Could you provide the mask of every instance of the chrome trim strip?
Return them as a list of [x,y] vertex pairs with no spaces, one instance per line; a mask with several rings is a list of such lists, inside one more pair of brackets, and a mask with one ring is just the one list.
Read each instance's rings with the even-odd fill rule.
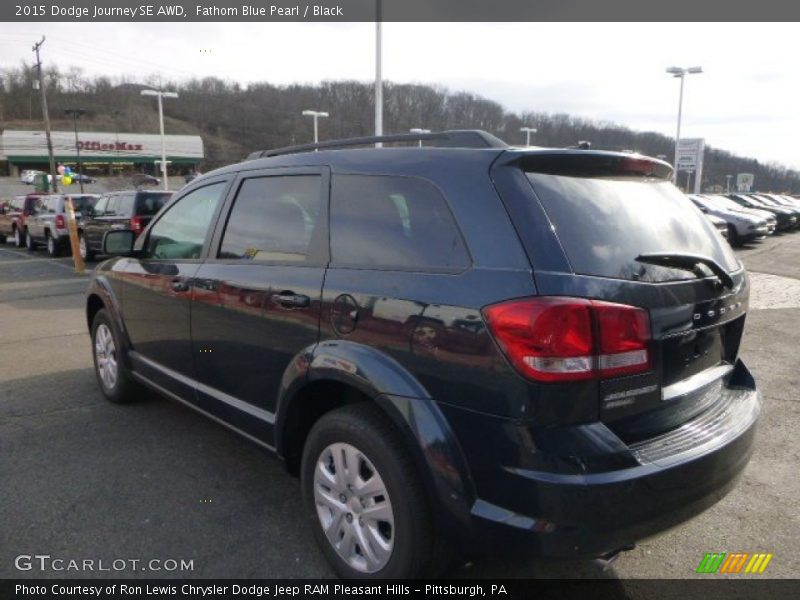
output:
[[139,381],[166,396],[187,406],[257,444],[275,452],[275,447],[270,445],[254,436],[234,426],[175,394],[140,374],[132,371],[131,374]]
[[720,379],[733,371],[733,365],[728,364],[724,364],[709,368],[669,386],[662,388],[662,401],[670,401],[698,390]]
[[131,351],[130,356],[140,361],[148,366],[161,372],[171,378],[230,406],[266,422],[270,424],[275,424],[275,414],[267,410],[261,409],[239,399],[189,377],[183,375],[143,356],[137,352]]

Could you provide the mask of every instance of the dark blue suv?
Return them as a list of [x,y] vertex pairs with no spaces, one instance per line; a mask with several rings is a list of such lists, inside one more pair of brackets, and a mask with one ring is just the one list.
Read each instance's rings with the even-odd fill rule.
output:
[[[435,573],[454,553],[516,548],[547,557],[608,557],[707,508],[729,491],[750,457],[761,401],[752,376],[738,357],[750,289],[742,264],[707,219],[670,183],[671,166],[644,156],[577,149],[516,149],[485,133],[464,131],[348,140],[254,154],[248,161],[203,175],[176,194],[135,241],[131,231],[107,232],[102,249],[115,257],[97,266],[85,305],[100,389],[111,402],[135,401],[143,385],[186,404],[274,451],[301,480],[305,514],[326,557],[342,577],[409,577]],[[413,142],[414,147],[346,148],[376,142]]]

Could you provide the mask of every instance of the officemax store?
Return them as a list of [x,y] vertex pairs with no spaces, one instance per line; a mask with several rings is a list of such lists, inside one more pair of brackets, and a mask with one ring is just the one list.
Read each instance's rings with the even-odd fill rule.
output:
[[[158,163],[161,159],[161,135],[137,134],[118,132],[78,132],[76,145],[75,131],[51,131],[51,138],[56,163],[77,167],[79,149],[84,172],[89,175],[110,175],[121,172],[132,171],[152,174],[158,176]],[[0,135],[0,175],[17,176],[25,169],[49,170],[49,160],[45,131],[5,130]],[[170,173],[177,174],[194,170],[204,157],[203,141],[199,136],[185,135],[164,135],[164,142]]]

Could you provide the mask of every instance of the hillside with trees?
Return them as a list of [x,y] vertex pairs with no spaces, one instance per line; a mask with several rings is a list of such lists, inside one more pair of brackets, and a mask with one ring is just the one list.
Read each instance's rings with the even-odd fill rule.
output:
[[[320,139],[370,135],[373,130],[373,85],[355,81],[326,81],[316,85],[277,86],[265,82],[244,85],[211,77],[177,82],[162,82],[163,88],[178,91],[181,99],[164,103],[167,133],[202,135],[206,150],[204,171],[240,160],[253,150],[312,142],[312,120],[301,115],[303,109],[326,110],[332,117],[320,121]],[[560,147],[576,144],[580,140],[590,140],[593,149],[630,150],[653,156],[673,156],[674,140],[659,133],[635,131],[616,124],[592,121],[564,114],[513,113],[498,103],[469,92],[451,92],[444,88],[413,84],[384,83],[384,131],[405,132],[414,127],[433,129],[484,129],[514,145],[525,141],[520,126],[533,126],[539,130],[534,138],[536,145]],[[81,107],[89,112],[80,124],[81,130],[156,133],[158,128],[155,102],[138,94],[141,89],[160,85],[157,77],[142,78],[139,82],[87,76],[78,68],[66,70],[48,69],[45,77],[53,129],[71,129],[72,122],[64,120],[64,108]],[[726,174],[753,173],[759,190],[800,193],[800,172],[772,162],[765,163],[707,145],[702,188],[726,184]],[[0,128],[42,129],[40,93],[33,89],[34,72],[29,65],[0,70]]]

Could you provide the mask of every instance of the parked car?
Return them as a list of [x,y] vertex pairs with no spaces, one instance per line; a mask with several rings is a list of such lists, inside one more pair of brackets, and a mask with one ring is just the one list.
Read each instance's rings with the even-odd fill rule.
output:
[[37,199],[42,195],[37,193],[21,195],[13,197],[0,211],[0,242],[5,242],[7,238],[11,238],[17,247],[23,247],[25,244],[25,225],[27,217],[32,211]]
[[706,216],[718,232],[726,239],[728,239],[729,234],[727,222],[723,219],[713,215],[709,213]]
[[728,232],[728,240],[732,246],[738,246],[757,239],[762,239],[769,234],[768,224],[765,219],[744,212],[731,209],[712,198],[696,195],[689,195],[691,201],[704,213],[718,217],[726,221]]
[[774,206],[759,199],[753,195],[745,194],[733,194],[726,196],[743,207],[765,210],[774,214],[777,220],[776,231],[784,231],[793,229],[797,223],[797,219],[794,212],[784,207]]
[[36,175],[43,174],[43,172],[38,170],[23,170],[20,176],[20,182],[26,184],[30,185],[34,183],[34,179]]
[[138,191],[131,191],[113,192],[102,196],[90,210],[84,213],[79,224],[79,245],[82,258],[88,261],[94,260],[95,256],[102,251],[103,236],[107,231],[121,229],[130,229],[137,235],[142,232],[151,219],[166,203],[171,197],[173,192]]
[[[751,455],[761,402],[754,380],[738,356],[750,289],[743,266],[707,220],[672,184],[669,164],[638,155],[587,150],[511,148],[487,133],[460,131],[425,138],[452,147],[329,149],[332,143],[254,153],[248,161],[205,174],[178,192],[138,237],[130,230],[108,231],[103,250],[115,256],[94,269],[85,307],[98,385],[110,402],[136,401],[140,383],[196,409],[276,452],[300,479],[304,513],[323,554],[339,575],[349,578],[406,578],[434,572],[451,547],[464,552],[522,551],[550,557],[608,557],[711,506],[732,488]],[[414,322],[430,329],[429,310],[443,331],[417,336]],[[390,136],[334,142],[342,147],[394,140]]]
[[792,204],[769,194],[751,194],[750,197],[756,199],[769,206],[781,208],[789,212],[794,217],[793,226],[791,229],[797,228],[800,223],[800,209]]
[[161,180],[158,178],[148,174],[142,173],[129,173],[124,176],[129,180],[132,187],[138,188],[151,185],[159,185]]
[[[45,245],[49,255],[53,257],[60,256],[69,246],[69,235],[67,223],[67,210],[65,202],[66,196],[61,194],[39,196],[33,206],[33,210],[26,220],[25,227],[25,243],[28,250],[33,251],[41,244]],[[93,194],[69,194],[73,202],[76,220],[81,218],[82,212],[95,203],[100,196]]]
[[766,210],[745,207],[738,204],[726,196],[717,194],[700,194],[699,197],[708,199],[714,203],[717,207],[732,211],[738,214],[745,214],[757,217],[762,220],[766,220],[769,235],[773,235],[777,227],[777,220],[774,214]]

